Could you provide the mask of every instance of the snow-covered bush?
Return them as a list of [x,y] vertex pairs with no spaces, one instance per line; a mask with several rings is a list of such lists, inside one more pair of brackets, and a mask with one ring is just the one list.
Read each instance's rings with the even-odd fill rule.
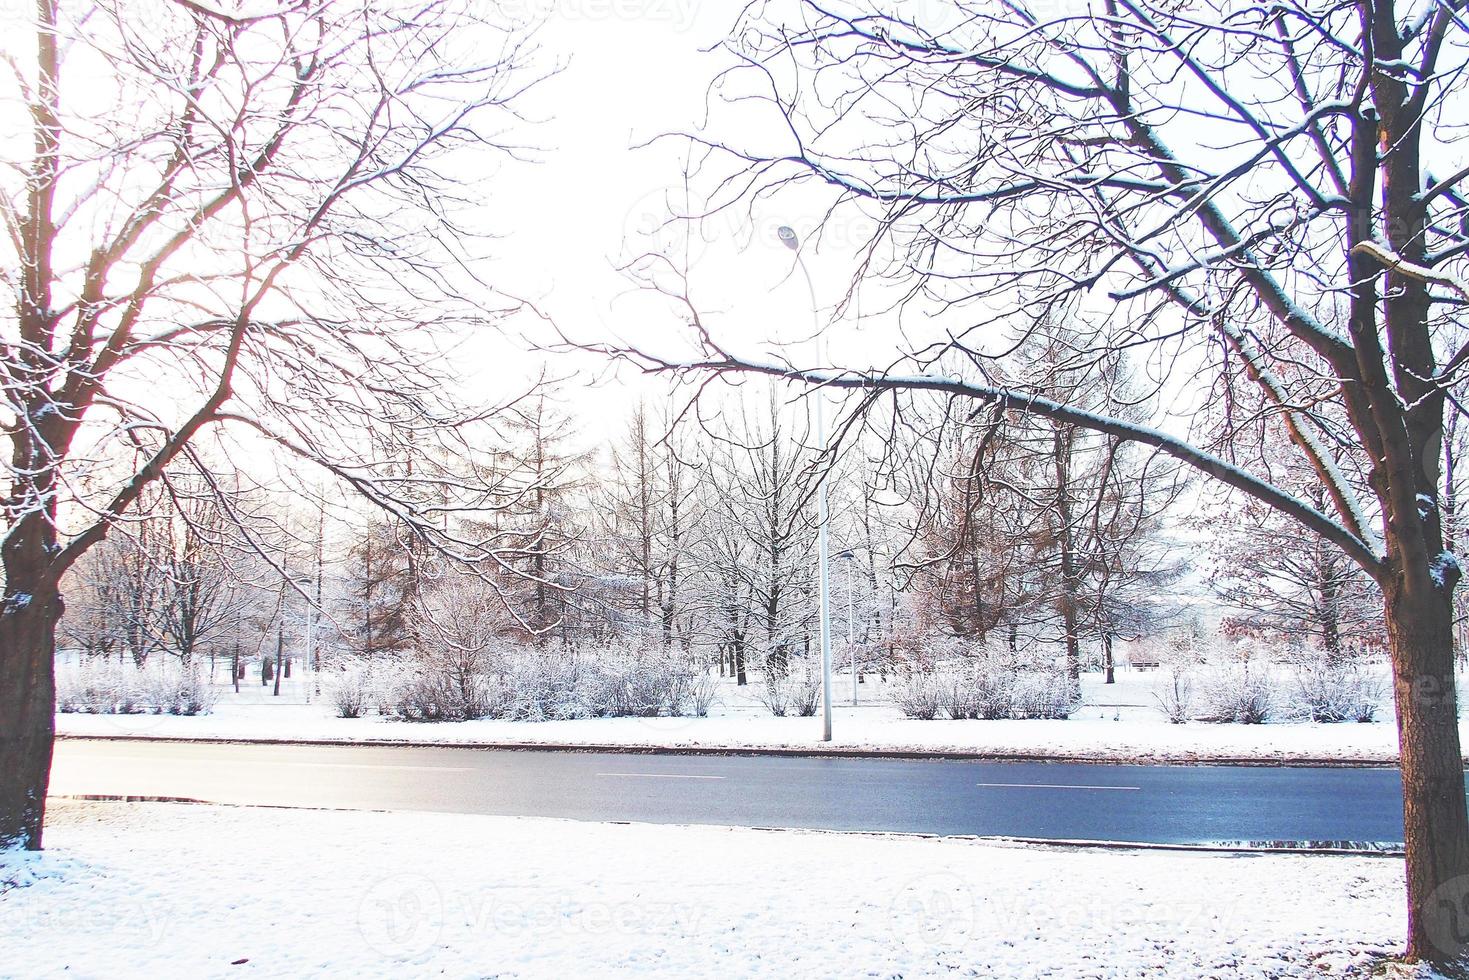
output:
[[198,669],[167,663],[162,663],[141,672],[145,700],[151,713],[190,716],[210,713],[217,699],[217,695],[213,688],[203,680]]
[[1065,674],[1049,670],[1015,670],[992,659],[985,659],[933,670],[912,670],[893,685],[893,698],[907,718],[930,720],[946,715],[953,720],[978,719],[1067,719],[1077,710],[1079,703]]
[[454,695],[446,674],[428,667],[419,667],[406,671],[394,680],[390,701],[392,714],[407,721],[427,721],[466,720],[456,708]]
[[1166,669],[1154,683],[1153,697],[1168,721],[1173,724],[1185,724],[1192,716],[1194,705],[1194,679],[1192,671],[1186,666],[1181,664],[1175,664]]
[[1257,666],[1253,669],[1246,663],[1227,666],[1209,675],[1201,690],[1202,712],[1199,717],[1204,721],[1220,723],[1261,724],[1270,720],[1277,713],[1277,701],[1271,678],[1267,671]]
[[975,662],[946,673],[942,688],[944,696],[944,708],[950,718],[957,720],[967,719],[996,720],[1012,717],[1013,695],[1017,677],[1016,672],[993,661]]
[[653,717],[686,713],[694,679],[705,675],[686,658],[679,654],[634,649],[626,650],[612,648],[583,666],[592,712],[597,715],[615,717]]
[[1061,672],[1027,672],[1017,675],[1010,693],[1011,707],[1010,717],[1018,719],[1057,720],[1068,719],[1079,707],[1080,702],[1069,678]]
[[821,680],[819,673],[806,668],[797,668],[784,672],[768,666],[765,672],[763,690],[756,696],[774,716],[781,717],[789,715],[805,717],[814,716],[820,704]]
[[370,666],[363,663],[351,662],[327,673],[323,683],[324,691],[337,716],[341,718],[359,718],[373,703],[376,695],[374,674]]
[[817,672],[808,669],[794,672],[785,679],[791,690],[791,704],[795,714],[802,717],[811,717],[815,715],[820,704],[822,686],[821,677]]
[[1348,721],[1369,722],[1374,721],[1385,690],[1381,679],[1352,665],[1338,664],[1317,661],[1300,664],[1293,671],[1294,708],[1301,716],[1315,722],[1335,723]]
[[718,697],[718,681],[704,669],[691,669],[676,676],[669,700],[669,712],[671,716],[688,717],[707,717]]
[[699,664],[680,651],[648,650],[625,646],[576,650],[560,647],[533,649],[506,647],[472,661],[457,655],[421,655],[394,680],[384,713],[415,721],[469,720],[483,717],[521,721],[563,720],[594,717],[706,716],[715,698],[716,683]]
[[899,677],[892,686],[891,691],[893,699],[906,718],[921,720],[933,720],[951,703],[956,687],[946,681],[950,679],[925,671],[913,671]]
[[56,699],[57,711],[65,713],[110,713],[114,712],[116,683],[120,678],[118,670],[110,665],[88,665],[58,669],[56,675]]
[[777,671],[767,668],[764,673],[764,682],[761,689],[756,694],[757,699],[776,717],[783,717],[790,713],[791,709],[787,687],[783,682],[783,676]]
[[56,704],[59,712],[106,714],[137,714],[141,713],[187,715],[208,714],[215,704],[217,694],[194,667],[186,668],[174,661],[158,658],[143,668],[109,663],[85,663],[58,670],[56,680]]

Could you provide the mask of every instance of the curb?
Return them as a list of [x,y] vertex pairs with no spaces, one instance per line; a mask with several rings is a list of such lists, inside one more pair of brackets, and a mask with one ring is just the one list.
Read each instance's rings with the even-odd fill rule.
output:
[[1221,756],[1122,756],[1079,753],[1036,753],[972,750],[863,747],[704,745],[673,745],[590,743],[514,742],[441,742],[406,739],[375,739],[365,740],[275,737],[207,737],[56,733],[56,740],[220,744],[288,745],[317,747],[410,748],[456,749],[482,751],[559,752],[653,755],[726,756],[1050,763],[1129,766],[1218,766],[1272,768],[1397,768],[1398,760],[1297,756],[1273,758]]

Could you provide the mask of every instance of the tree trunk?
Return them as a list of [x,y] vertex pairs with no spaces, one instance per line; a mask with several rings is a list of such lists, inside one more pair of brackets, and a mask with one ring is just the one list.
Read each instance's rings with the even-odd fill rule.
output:
[[1436,590],[1420,596],[1400,587],[1387,590],[1386,616],[1393,666],[1399,727],[1409,908],[1408,957],[1440,962],[1462,956],[1469,948],[1469,816],[1466,812],[1465,785],[1454,688],[1451,605],[1448,597]]
[[12,577],[0,611],[0,851],[17,848],[41,849],[46,796],[48,790],[54,731],[54,675],[55,631],[61,612],[61,598],[53,592],[48,596],[25,592]]
[[1060,608],[1065,636],[1066,674],[1073,696],[1080,696],[1080,651],[1078,614],[1080,581],[1074,537],[1070,477],[1070,465],[1075,431],[1058,429],[1053,434],[1053,457],[1057,487],[1056,505],[1057,541],[1060,552]]
[[1113,649],[1113,638],[1111,632],[1103,632],[1103,659],[1105,674],[1104,684],[1115,684],[1115,661]]

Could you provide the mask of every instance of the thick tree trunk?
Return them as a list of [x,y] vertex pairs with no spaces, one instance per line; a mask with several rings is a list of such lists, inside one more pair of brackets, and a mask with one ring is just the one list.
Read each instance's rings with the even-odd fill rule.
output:
[[1104,684],[1115,684],[1115,661],[1113,649],[1113,638],[1111,632],[1103,632],[1103,647],[1104,655],[1103,660],[1105,675]]
[[41,845],[54,735],[54,675],[55,631],[61,610],[60,598],[22,591],[12,579],[0,610],[0,851],[17,848],[39,850]]
[[1451,607],[1449,597],[1436,590],[1417,596],[1402,589],[1389,589],[1387,598],[1386,617],[1393,663],[1400,743],[1409,908],[1408,957],[1442,962],[1463,956],[1469,949],[1469,817],[1466,813],[1465,784],[1454,687]]

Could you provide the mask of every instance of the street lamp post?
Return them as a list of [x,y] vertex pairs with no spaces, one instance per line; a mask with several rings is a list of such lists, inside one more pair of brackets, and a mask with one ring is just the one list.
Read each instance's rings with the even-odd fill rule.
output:
[[[823,741],[832,741],[832,664],[831,660],[828,531],[829,520],[826,475],[821,472],[818,476],[817,498],[818,512],[818,586],[819,608],[819,645],[822,668]],[[777,233],[780,241],[795,253],[796,260],[808,287],[813,323],[816,366],[822,365],[822,331],[819,321],[813,281],[801,255],[799,238],[793,229],[787,226],[780,226]],[[817,389],[815,403],[816,441],[823,454],[827,448],[822,390]]]
[[842,551],[837,557],[845,560],[845,580],[847,596],[847,638],[851,678],[851,705],[855,708],[858,702],[858,675],[856,659],[853,575],[854,551],[850,549]]

